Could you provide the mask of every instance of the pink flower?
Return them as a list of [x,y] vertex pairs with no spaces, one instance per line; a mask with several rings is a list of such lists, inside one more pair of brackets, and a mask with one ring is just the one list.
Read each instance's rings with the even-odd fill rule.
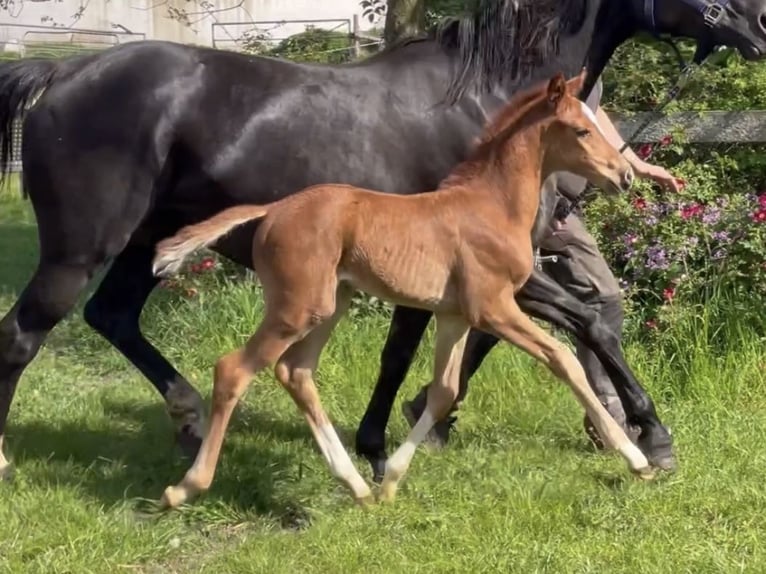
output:
[[673,299],[675,294],[675,288],[673,287],[668,287],[663,290],[663,298],[668,302],[672,302]]
[[761,208],[757,211],[751,215],[753,221],[757,223],[761,223],[766,222],[766,209]]
[[215,267],[216,263],[214,259],[212,258],[205,258],[200,262],[199,267],[200,270],[209,270]]
[[648,320],[645,322],[645,326],[649,329],[655,329],[657,328],[657,324],[656,320],[652,319],[653,320]]
[[646,207],[646,200],[643,198],[638,197],[638,198],[633,199],[632,204],[634,208],[640,211],[644,210]]
[[704,212],[704,208],[701,204],[694,203],[693,204],[682,207],[680,211],[680,215],[682,219],[687,220],[693,217],[700,215]]
[[673,142],[673,138],[670,134],[665,136],[660,140],[660,144],[663,148],[669,145]]
[[653,146],[648,143],[641,146],[638,150],[637,154],[640,159],[644,160],[648,158],[651,154],[653,150]]
[[758,197],[759,205],[761,208],[765,208],[766,210],[766,192],[762,192]]

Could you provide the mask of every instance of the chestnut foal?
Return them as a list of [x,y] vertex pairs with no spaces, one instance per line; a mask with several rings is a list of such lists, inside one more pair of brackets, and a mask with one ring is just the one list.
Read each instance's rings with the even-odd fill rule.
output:
[[532,228],[537,212],[542,180],[555,171],[573,171],[612,193],[629,188],[633,177],[628,163],[602,136],[589,109],[573,95],[579,92],[583,75],[566,83],[561,73],[545,84],[516,96],[490,125],[469,159],[457,167],[435,193],[399,196],[333,184],[313,186],[270,205],[233,207],[199,224],[188,226],[158,245],[153,272],[164,275],[176,271],[188,254],[213,242],[241,224],[260,218],[253,242],[253,265],[263,287],[266,309],[263,321],[245,346],[222,357],[216,365],[210,425],[195,462],[179,485],[166,488],[161,504],[175,508],[211,485],[230,415],[255,373],[274,364],[276,377],[296,401],[332,471],[362,504],[373,501],[371,489],[358,472],[323,409],[313,377],[322,350],[357,289],[401,305],[431,309],[437,318],[434,375],[425,411],[400,448],[388,460],[379,498],[392,500],[419,443],[454,402],[458,388],[460,366],[469,326],[487,331],[531,354],[569,385],[609,446],[623,454],[631,470],[646,479],[653,475],[647,459],[609,415],[590,389],[582,367],[569,349],[530,320],[515,303],[514,295],[529,277],[533,264]]

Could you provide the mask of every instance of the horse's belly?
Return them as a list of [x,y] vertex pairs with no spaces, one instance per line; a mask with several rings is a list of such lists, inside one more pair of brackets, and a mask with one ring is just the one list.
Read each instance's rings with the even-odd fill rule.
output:
[[339,278],[350,282],[358,289],[393,304],[444,312],[452,311],[458,308],[458,300],[455,288],[450,279],[450,270],[415,262],[408,265],[392,266],[373,265],[365,268],[354,264],[343,266]]

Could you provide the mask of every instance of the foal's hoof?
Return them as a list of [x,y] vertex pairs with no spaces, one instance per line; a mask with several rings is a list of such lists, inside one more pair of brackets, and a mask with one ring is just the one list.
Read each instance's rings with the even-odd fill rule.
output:
[[177,431],[175,435],[176,443],[181,451],[183,457],[191,460],[195,459],[202,443],[202,438],[196,434],[190,425],[186,425]]
[[355,498],[355,502],[361,507],[366,509],[376,504],[376,499],[373,493],[370,491],[369,493],[361,497]]
[[646,481],[650,481],[654,479],[656,475],[656,471],[651,465],[637,469],[631,469],[634,474],[639,478]]
[[163,509],[168,509],[177,508],[186,502],[190,498],[190,494],[184,486],[178,485],[180,486],[170,486],[166,488],[160,501],[160,507]]
[[391,503],[395,500],[398,489],[398,482],[392,481],[388,481],[384,480],[381,485],[378,495],[378,501],[382,503]]

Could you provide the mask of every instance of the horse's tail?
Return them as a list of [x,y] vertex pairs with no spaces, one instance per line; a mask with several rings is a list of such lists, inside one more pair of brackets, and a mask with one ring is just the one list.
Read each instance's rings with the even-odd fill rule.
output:
[[167,276],[177,272],[186,257],[195,251],[211,244],[237,227],[250,221],[259,219],[265,216],[269,210],[269,206],[246,205],[229,208],[202,222],[184,227],[173,236],[165,239],[158,243],[153,263],[153,273],[157,276]]
[[5,178],[10,170],[14,147],[13,133],[17,118],[20,119],[27,107],[48,87],[53,83],[61,66],[61,61],[49,59],[31,58],[0,64],[0,183]]

